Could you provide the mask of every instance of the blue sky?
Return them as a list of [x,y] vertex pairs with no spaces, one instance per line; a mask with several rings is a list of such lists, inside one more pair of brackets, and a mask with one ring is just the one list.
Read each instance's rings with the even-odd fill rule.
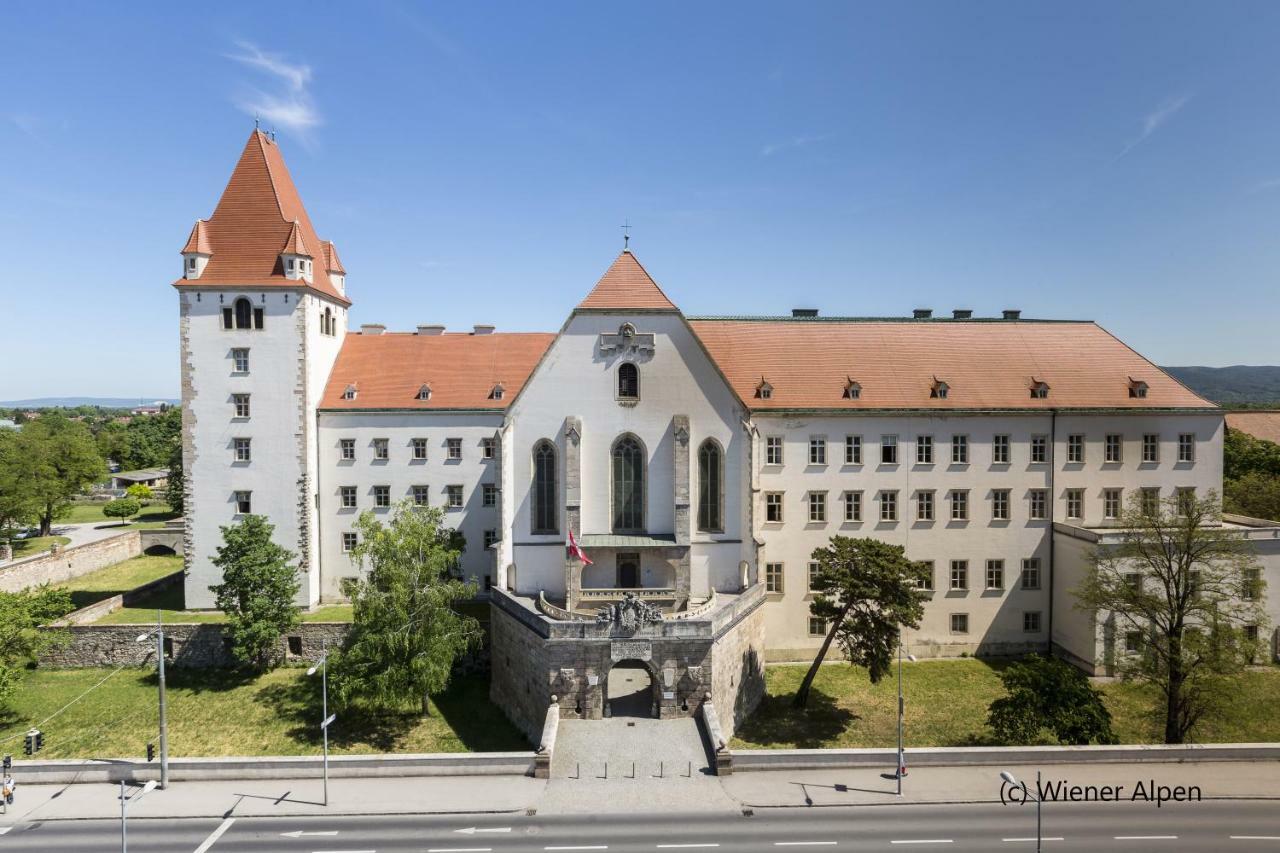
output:
[[383,322],[396,330],[437,321],[459,330],[486,321],[506,330],[555,330],[616,254],[628,220],[635,253],[687,314],[784,313],[795,305],[818,306],[825,314],[902,315],[917,306],[974,308],[981,316],[1020,306],[1026,316],[1096,319],[1153,360],[1167,364],[1280,364],[1274,329],[1280,249],[1280,5],[1260,3],[673,3],[278,4],[6,4],[0,15],[0,399],[50,395],[177,396],[177,252],[196,218],[210,215],[257,114],[274,128],[319,234],[338,243],[347,270],[354,322]]

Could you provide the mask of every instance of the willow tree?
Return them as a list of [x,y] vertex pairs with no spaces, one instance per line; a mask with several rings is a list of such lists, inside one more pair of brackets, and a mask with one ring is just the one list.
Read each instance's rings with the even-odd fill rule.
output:
[[353,604],[353,623],[330,668],[334,696],[341,706],[361,701],[377,707],[393,708],[420,701],[423,715],[429,714],[429,695],[446,689],[457,658],[482,641],[482,628],[475,618],[459,613],[454,605],[475,596],[477,588],[454,575],[465,542],[457,531],[443,526],[443,512],[439,508],[414,506],[409,500],[396,505],[387,524],[368,511],[361,514],[354,526],[358,541],[351,554],[361,573],[346,583],[344,590]]
[[1210,491],[1203,499],[1187,493],[1163,500],[1151,500],[1139,492],[1128,501],[1116,532],[1120,542],[1096,548],[1086,578],[1077,592],[1077,607],[1115,620],[1117,637],[1129,637],[1137,646],[1136,652],[1117,656],[1116,662],[1122,677],[1146,679],[1160,690],[1165,743],[1181,744],[1204,714],[1229,693],[1229,677],[1242,671],[1257,653],[1258,638],[1265,623],[1260,567],[1251,544],[1240,529],[1224,526],[1216,493]]
[[810,605],[811,616],[824,620],[828,627],[825,638],[793,701],[795,707],[805,707],[816,675],[833,642],[837,642],[846,660],[867,669],[872,682],[876,683],[889,671],[902,627],[917,628],[923,613],[923,603],[919,590],[927,579],[928,565],[906,559],[904,547],[869,538],[851,538],[837,535],[832,537],[828,545],[812,552],[811,559],[817,563],[817,570],[810,580],[810,589],[815,595]]

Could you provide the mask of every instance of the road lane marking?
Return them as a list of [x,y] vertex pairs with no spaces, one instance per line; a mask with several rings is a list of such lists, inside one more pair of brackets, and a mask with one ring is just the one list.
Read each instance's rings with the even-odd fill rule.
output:
[[336,830],[330,831],[311,831],[295,830],[295,831],[280,833],[280,836],[297,839],[306,836],[336,836],[340,832]]
[[427,853],[491,853],[492,848],[429,848]]
[[1114,840],[1175,840],[1179,837],[1175,835],[1154,835],[1150,836],[1115,836]]
[[790,842],[775,842],[775,846],[833,846],[837,845],[837,841],[794,841]]
[[1267,840],[1280,841],[1280,836],[1240,836],[1232,835],[1228,837],[1233,840]]
[[591,850],[608,850],[607,845],[590,845],[586,846],[548,846],[543,848],[547,851],[568,851]]
[[1038,839],[1035,837],[1024,837],[1022,838],[1003,838],[1002,841],[1007,842],[1026,842],[1047,841],[1063,841],[1064,837],[1045,837]]
[[224,820],[205,840],[195,851],[195,853],[206,853],[221,837],[230,827],[235,822],[235,818],[229,817]]
[[891,840],[890,844],[934,844],[953,843],[953,840],[949,839],[917,839],[915,840]]
[[[13,827],[0,827],[0,835],[7,834]],[[201,853],[201,851],[197,851],[197,853]]]
[[700,848],[715,848],[721,846],[717,843],[680,843],[676,844],[657,844],[656,849],[677,849]]

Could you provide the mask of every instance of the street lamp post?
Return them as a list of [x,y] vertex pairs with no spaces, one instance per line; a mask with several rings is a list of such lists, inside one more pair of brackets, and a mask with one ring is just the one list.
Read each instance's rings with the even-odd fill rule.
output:
[[1042,799],[1039,794],[1040,790],[1041,773],[1037,769],[1036,786],[1036,793],[1032,795],[1028,790],[1026,784],[1018,781],[1009,771],[1001,771],[1000,776],[1003,781],[1013,787],[1020,787],[1024,794],[1024,801],[1027,796],[1034,796],[1036,804],[1036,820],[1037,826],[1036,833],[1037,853],[1041,853],[1042,836],[1041,825],[1041,815]]
[[[902,778],[905,774],[904,753],[904,701],[902,668],[903,656],[903,649],[901,639],[901,632],[899,629],[898,648],[898,733],[897,766],[895,772],[897,791],[897,796],[902,796]],[[907,654],[907,659],[912,662],[916,661],[915,656]]]
[[147,781],[140,792],[128,799],[125,794],[126,781],[121,780],[120,785],[121,817],[121,853],[127,853],[127,807],[130,802],[140,799],[158,786],[155,780]]
[[[157,610],[157,628],[155,632],[157,647],[159,721],[160,774],[159,787],[164,790],[168,785],[167,711],[166,692],[164,636],[161,610]],[[144,642],[150,638],[151,634],[147,633],[139,636],[136,641]]]
[[322,721],[320,725],[322,731],[323,745],[323,805],[328,806],[328,768],[329,762],[327,729],[337,715],[330,716],[327,709],[327,642],[322,639],[322,654],[319,664],[308,669],[307,674],[312,677],[319,668],[322,679]]

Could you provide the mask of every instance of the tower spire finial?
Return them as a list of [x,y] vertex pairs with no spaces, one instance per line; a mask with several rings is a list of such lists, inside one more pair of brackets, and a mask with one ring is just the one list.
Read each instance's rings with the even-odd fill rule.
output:
[[629,223],[629,219],[627,219],[622,226],[620,226],[624,233],[624,252],[629,252],[629,231],[631,227]]

